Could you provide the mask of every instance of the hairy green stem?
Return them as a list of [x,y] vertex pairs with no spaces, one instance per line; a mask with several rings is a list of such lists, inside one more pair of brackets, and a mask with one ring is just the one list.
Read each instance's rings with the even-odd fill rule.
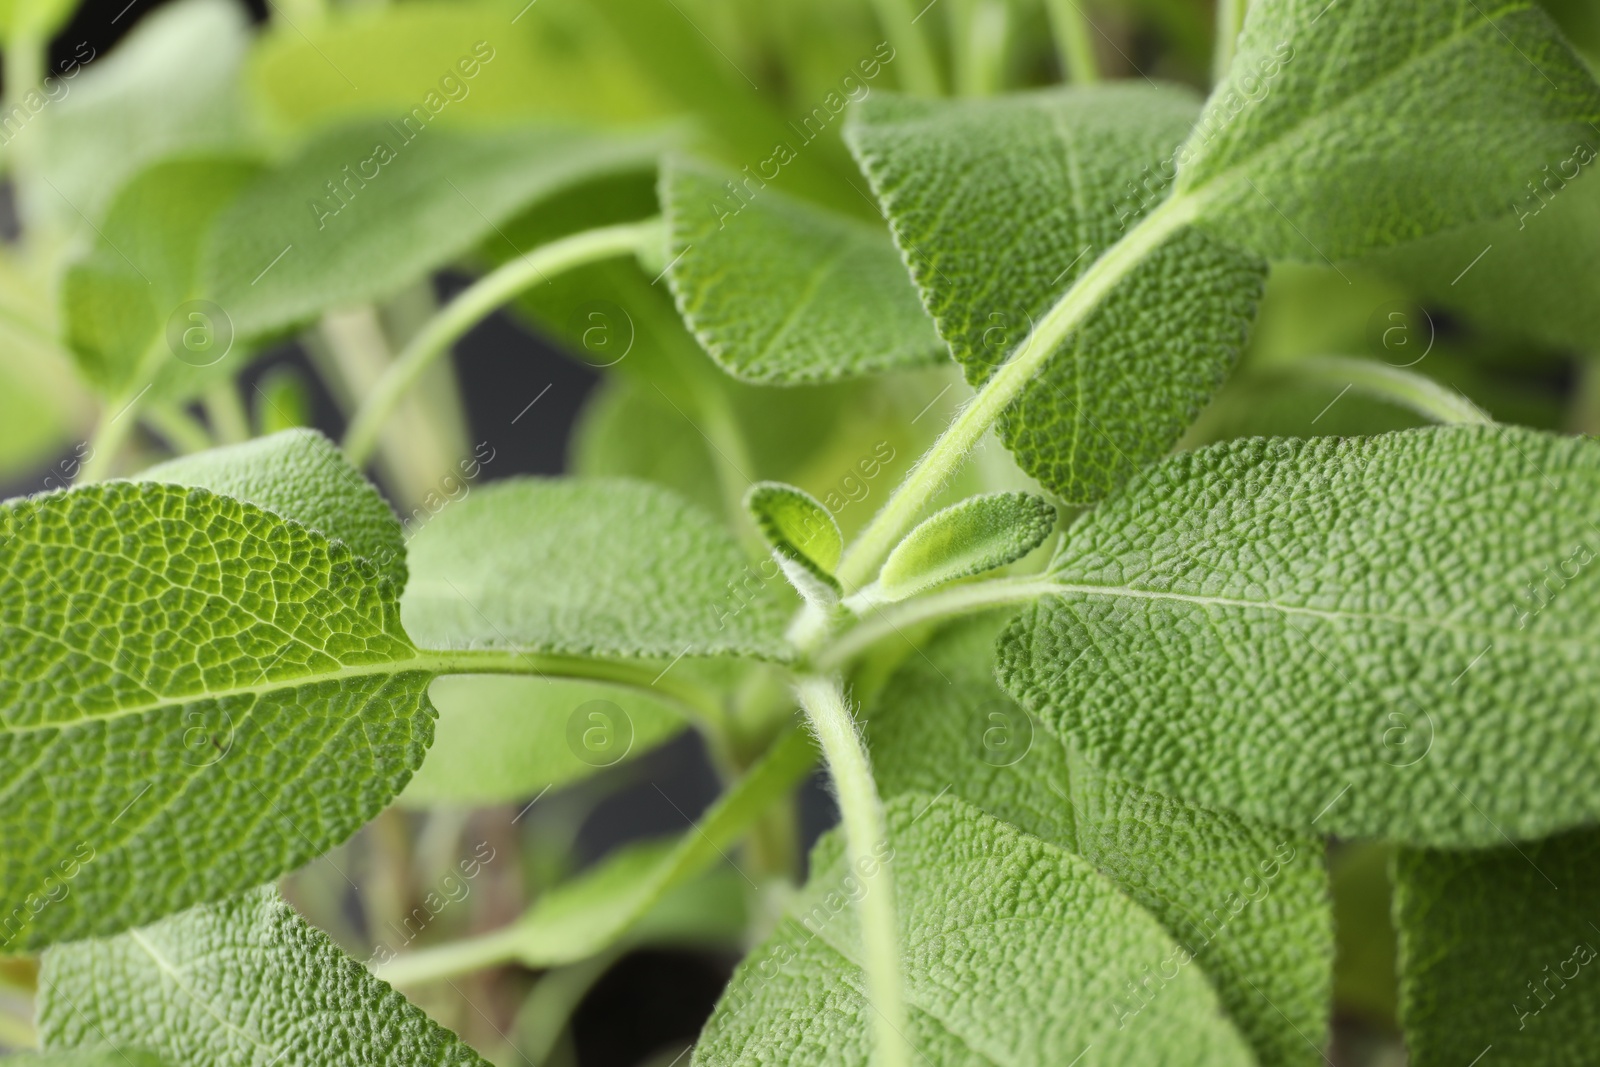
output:
[[820,649],[812,660],[819,670],[839,670],[881,641],[921,624],[947,618],[971,614],[992,608],[1028,602],[1056,587],[1053,582],[1031,575],[961,584],[895,604],[873,609],[873,614]]
[[420,331],[364,399],[352,419],[343,446],[352,463],[360,467],[369,459],[384,421],[417,379],[465,333],[495,310],[525,290],[557,274],[601,259],[635,253],[662,239],[661,219],[599,228],[556,240],[505,264],[477,281],[439,311]]
[[1047,0],[1047,9],[1059,59],[1065,79],[1075,86],[1095,84],[1100,80],[1100,73],[1094,49],[1090,22],[1079,0]]
[[872,0],[874,10],[896,53],[896,58],[903,73],[901,84],[907,91],[926,96],[938,96],[943,94],[943,83],[930,41],[918,25],[921,15],[914,10],[912,0]]
[[661,673],[659,667],[648,661],[617,660],[488,649],[424,650],[419,652],[419,668],[441,674],[511,674],[582,679],[618,684],[672,700],[695,719],[721,730],[727,714],[717,697],[695,685]]
[[1217,0],[1215,15],[1215,38],[1213,50],[1213,67],[1212,78],[1213,84],[1220,84],[1226,76],[1233,60],[1249,0]]
[[[858,874],[878,864],[888,853],[886,817],[871,772],[868,754],[838,678],[808,675],[797,680],[796,693],[814,728],[837,792],[849,866]],[[867,991],[874,1014],[874,1064],[878,1067],[909,1067],[911,1049],[905,1038],[906,1019],[892,866],[884,862],[872,879],[866,879],[866,891],[858,902]]]
[[1196,216],[1200,202],[1188,197],[1174,197],[1158,207],[1091,265],[1038,323],[1003,365],[993,374],[942,435],[920,459],[848,551],[836,574],[849,592],[866,585],[896,544],[914,525],[929,502],[939,492],[1003,411],[1017,398],[1066,339],[1144,259]]
[[1284,368],[1282,373],[1299,381],[1352,388],[1373,397],[1403,406],[1432,421],[1443,424],[1491,424],[1495,421],[1463,395],[1419,374],[1368,359],[1334,356],[1317,356],[1304,359]]
[[205,450],[213,447],[215,443],[206,427],[188,413],[175,405],[164,403],[152,403],[148,408],[144,416],[145,423],[167,441],[175,451],[186,454]]

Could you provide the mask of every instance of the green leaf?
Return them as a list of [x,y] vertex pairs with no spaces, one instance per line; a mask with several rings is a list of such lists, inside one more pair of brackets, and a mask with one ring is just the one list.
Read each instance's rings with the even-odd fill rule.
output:
[[404,533],[392,510],[377,489],[357,471],[331,441],[316,431],[299,429],[174,459],[144,470],[136,480],[199,487],[249,503],[305,525],[329,538],[344,541],[352,553],[376,566],[397,591],[404,588],[407,580]]
[[1600,832],[1587,828],[1536,842],[1477,851],[1399,850],[1395,860],[1395,917],[1399,935],[1401,1014],[1412,1064],[1422,1067],[1467,1063],[1493,1045],[1489,1059],[1554,1067],[1576,1067],[1593,1061],[1593,1050],[1600,1037],[1600,1003],[1591,984],[1600,954],[1600,936],[1589,891],[1600,874]]
[[790,198],[756,179],[730,175],[691,161],[673,160],[662,166],[661,199],[669,228],[667,277],[687,325],[721,368],[743,381],[783,384],[832,380],[937,363],[945,353],[893,244],[882,228]]
[[125,1046],[114,1048],[68,1052],[38,1053],[11,1053],[6,1058],[7,1067],[169,1067],[166,1062],[149,1053]]
[[804,490],[780,482],[760,482],[752,485],[744,497],[745,506],[752,516],[758,529],[770,546],[773,556],[797,590],[809,601],[832,603],[837,602],[840,586],[833,574],[843,552],[843,537],[836,522],[824,506]]
[[754,591],[744,590],[745,559],[728,532],[670,492],[645,483],[604,479],[575,481],[526,478],[485,487],[443,511],[416,534],[410,545],[411,580],[404,596],[405,627],[421,645],[435,649],[493,648],[566,654],[647,657],[739,655],[782,660],[790,654],[781,633],[786,619],[770,583]]
[[1042,544],[1056,526],[1056,509],[1048,501],[1025,492],[991,494],[968,499],[943,510],[921,523],[893,550],[881,569],[876,592],[881,599],[898,601],[943,583],[989,571],[1020,559]]
[[261,169],[255,162],[239,157],[214,157],[160,162],[138,174],[124,186],[112,202],[88,252],[69,265],[63,281],[62,306],[68,338],[85,376],[107,395],[119,395],[153,380],[152,397],[182,399],[198,391],[207,381],[239,370],[243,356],[232,352],[233,329],[222,309],[196,298],[199,247],[208,224]]
[[431,675],[401,628],[397,588],[370,562],[299,522],[201,488],[114,481],[7,503],[0,511],[0,708],[0,796],[0,951],[36,948],[52,941],[111,933],[263,882],[338,844],[384,806],[405,785],[431,738],[433,712],[424,694]]
[[1271,258],[1326,259],[1353,257],[1505,211],[1507,199],[1595,132],[1592,123],[1600,119],[1600,88],[1545,14],[1527,0],[1418,0],[1400,21],[1384,0],[1264,0],[1251,6],[1228,77],[1217,87],[1186,146],[1150,179],[1158,187],[1177,170],[1174,198],[1194,198],[1202,225],[1224,239],[1240,242]]
[[544,894],[514,925],[480,937],[402,955],[384,963],[379,973],[399,986],[517,960],[532,969],[559,966],[601,953],[626,935],[668,929],[673,916],[694,910],[668,901],[670,893],[727,858],[725,851],[735,845],[752,823],[804,778],[816,762],[816,747],[807,731],[792,729],[780,740],[684,834],[668,842],[648,842],[618,850],[594,867]]
[[69,70],[60,71],[71,91],[39,113],[39,130],[26,129],[22,136],[34,138],[28,167],[18,173],[30,219],[73,231],[99,219],[123,182],[155,161],[183,154],[213,153],[246,147],[255,137],[238,75],[251,38],[247,13],[229,0],[179,0],[144,17],[112,53],[98,59],[87,45],[76,45]]
[[56,947],[44,956],[38,1025],[46,1048],[65,1049],[109,1042],[139,1045],[155,1050],[174,1067],[281,1062],[316,1067],[413,1067],[417,1064],[484,1066],[486,1061],[336,947],[327,936],[308,924],[269,886],[198,908],[120,937]]
[[252,58],[251,81],[267,110],[278,123],[298,132],[356,118],[398,120],[416,107],[425,107],[446,125],[481,124],[533,118],[629,122],[663,118],[671,112],[588,5],[547,5],[528,8],[509,2],[424,2],[375,8],[331,8],[321,24],[274,25]]
[[1080,526],[1031,606],[1001,639],[1001,682],[1028,709],[1072,737],[1095,764],[1186,800],[1297,828],[1452,848],[1538,836],[1600,816],[1591,782],[1600,773],[1593,701],[1600,586],[1587,579],[1600,539],[1590,518],[1600,489],[1600,444],[1518,428],[1491,426],[1409,430],[1368,439],[1244,440],[1175,457]]
[[[994,640],[1006,616],[990,614],[946,627],[893,675],[870,710],[866,730],[882,795],[949,793],[1045,841],[1085,858],[1158,921],[1191,954],[1263,1065],[1318,1064],[1326,1035],[1334,945],[1321,839],[1183,803],[1100,772],[1072,753],[1069,745],[1037,725],[995,683],[992,671]],[[1137,983],[1145,977],[1136,962],[1118,961],[1111,977]]]
[[673,136],[666,133],[624,135],[587,132],[543,125],[512,127],[474,133],[432,128],[414,117],[402,116],[390,123],[347,127],[323,135],[282,166],[261,177],[220,216],[207,237],[202,270],[204,292],[228,312],[239,335],[248,338],[298,325],[326,309],[385,297],[468,251],[510,216],[532,202],[599,176],[649,167]]
[[[694,1065],[757,1063],[864,1065],[869,1062],[870,1008],[862,992],[861,951],[855,904],[875,878],[893,871],[900,914],[910,1043],[928,1063],[1053,1064],[1250,1064],[1254,1060],[1197,968],[1185,968],[1190,956],[1149,916],[1083,860],[1006,825],[953,798],[906,795],[887,804],[892,848],[881,869],[849,871],[837,833],[825,838],[813,858],[811,883],[777,930],[740,965],[695,1050]],[[1134,1023],[1122,1018],[1130,995],[1121,978],[1167,968],[1171,977],[1149,979],[1153,993]]]
[[434,743],[399,801],[412,808],[444,805],[487,806],[530,796],[546,787],[564,785],[645,753],[683,731],[688,724],[674,707],[632,689],[570,680],[481,675],[439,677],[428,693],[439,714]]
[[10,41],[22,39],[43,44],[70,18],[76,5],[76,0],[0,0],[0,40]]
[[[873,95],[862,105],[847,136],[889,217],[892,231],[941,333],[972,384],[983,384],[1120,238],[1143,206],[1122,204],[1126,185],[1173,152],[1194,122],[1198,107],[1190,93],[1176,88],[1128,85],[1016,94],[997,99],[951,102]],[[1264,280],[1264,265],[1190,229],[1138,252],[1134,264],[1058,350],[1047,353],[1042,369],[998,419],[1001,436],[1023,469],[1070,504],[1093,503],[1168,451],[1219,385],[1243,346]]]

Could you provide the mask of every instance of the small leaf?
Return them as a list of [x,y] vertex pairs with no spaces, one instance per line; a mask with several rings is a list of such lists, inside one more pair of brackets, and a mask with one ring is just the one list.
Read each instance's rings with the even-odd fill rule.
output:
[[[950,624],[905,661],[876,698],[865,721],[878,787],[884,796],[946,791],[1019,828],[1084,858],[1157,919],[1174,939],[1191,952],[1264,1067],[1321,1065],[1318,1049],[1326,1035],[1334,946],[1321,839],[1183,803],[1096,770],[1005,695],[992,676],[994,639],[1005,623],[1005,612]],[[1114,976],[1137,983],[1145,976],[1136,962],[1114,964]]]
[[427,127],[409,118],[399,123],[365,124],[326,133],[282,166],[262,176],[221,215],[208,234],[202,269],[202,293],[225,309],[240,337],[251,338],[296,326],[327,310],[388,296],[420,276],[467,252],[506,219],[536,200],[602,175],[648,168],[671,139],[669,134],[628,135],[582,132],[559,127],[523,126],[468,133]]
[[39,1030],[47,1050],[122,1043],[154,1050],[172,1067],[206,1067],[277,1062],[317,1067],[412,1067],[420,1063],[457,1067],[486,1067],[486,1061],[335,946],[326,935],[307,924],[271,887],[264,887],[107,940],[91,940],[55,948],[45,955],[40,984]]
[[146,483],[109,482],[7,503],[0,514],[0,778],[0,841],[0,951],[34,948],[59,940],[107,934],[259,884],[342,842],[403,787],[430,741],[433,713],[425,695],[431,675],[401,628],[397,587],[373,564],[303,523],[205,489]]
[[252,504],[317,530],[332,540],[342,540],[354,554],[377,566],[398,591],[404,588],[407,578],[404,535],[398,520],[378,490],[355,469],[333,443],[315,430],[289,430],[267,437],[184,456],[146,469],[136,480],[199,487]]
[[837,600],[840,587],[833,573],[842,555],[843,539],[837,523],[823,505],[803,490],[779,482],[760,482],[751,486],[744,498],[744,503],[770,547],[774,557],[797,590],[809,601],[829,603]]
[[[905,1038],[929,1064],[983,1062],[1008,1067],[1039,1064],[1120,1065],[1247,1065],[1255,1061],[1203,976],[1154,919],[1081,859],[998,821],[953,798],[906,795],[886,804],[892,849],[872,869],[849,870],[837,832],[823,839],[813,857],[811,882],[772,935],[739,965],[695,1051],[695,1065],[768,1064],[865,1066],[870,1060],[871,1011],[864,994],[856,903],[875,878],[894,877],[900,913],[908,1016]],[[1134,1000],[1122,976],[1147,968],[1156,991],[1132,1021],[1126,1017]]]
[[670,159],[662,169],[661,198],[669,225],[668,277],[685,322],[722,369],[743,381],[784,384],[832,380],[939,363],[945,353],[889,236],[882,228],[793,199],[759,181],[720,173],[694,162]]
[[207,226],[262,168],[250,159],[227,156],[160,162],[133,177],[114,198],[87,252],[69,265],[63,281],[62,306],[69,340],[85,376],[104,392],[115,396],[153,380],[151,398],[186,399],[215,378],[236,373],[245,361],[245,345],[234,345],[232,324],[221,307],[197,299],[199,249]]
[[669,704],[628,688],[568,680],[495,675],[441,677],[434,682],[428,695],[439,713],[433,746],[398,802],[411,807],[450,805],[481,807],[523,799],[546,787],[564,785],[646,753],[688,728],[683,716]]
[[1600,818],[1600,717],[1596,713],[1600,587],[1589,572],[1600,549],[1593,518],[1600,491],[1600,444],[1510,426],[1433,428],[1360,439],[1243,440],[1173,457],[1132,491],[1098,509],[1080,526],[1039,590],[1042,598],[1014,622],[1001,641],[998,676],[1022,705],[1073,739],[1095,765],[1186,800],[1294,828],[1447,847],[1478,846],[1537,836]]
[[[1150,202],[1127,202],[1127,188],[1174,152],[1193,125],[1199,104],[1185,89],[1123,83],[1087,89],[1041,91],[957,102],[873,94],[859,108],[846,136],[872,184],[929,311],[971,385],[981,385],[1021,349],[1037,325],[1145,214]],[[998,419],[999,435],[1025,471],[1068,504],[1092,504],[1168,452],[1220,384],[1244,345],[1265,277],[1265,264],[1192,230],[1182,229],[1136,256],[1121,279],[1056,350],[1043,354],[1044,366]]]
[[1408,1051],[1415,1067],[1440,1067],[1468,1063],[1492,1045],[1492,1056],[1504,1062],[1573,1067],[1592,1063],[1600,1031],[1600,1001],[1592,984],[1600,967],[1600,938],[1589,888],[1600,878],[1600,830],[1585,828],[1536,842],[1476,851],[1399,850],[1394,862],[1395,918],[1399,938],[1401,1013]]
[[403,603],[407,629],[421,645],[440,649],[491,648],[564,654],[657,657],[737,655],[784,660],[791,653],[782,635],[785,620],[780,583],[763,582],[725,529],[668,491],[649,484],[618,479],[573,480],[524,478],[485,487],[440,512],[413,537],[408,556],[412,576]]
[[[1216,89],[1189,140],[1176,157],[1175,197],[1200,200],[1200,224],[1216,235],[1276,258],[1335,260],[1360,255],[1503,212],[1526,182],[1542,179],[1541,165],[1566,159],[1576,145],[1592,141],[1600,114],[1600,88],[1548,17],[1528,0],[1481,4],[1476,0],[1416,0],[1401,21],[1385,0],[1265,0],[1251,5],[1228,76]],[[1171,161],[1148,178],[1157,187],[1173,175]]]
[[941,584],[1004,566],[1023,557],[1043,543],[1055,527],[1056,511],[1050,502],[1026,492],[992,494],[968,499],[943,510],[921,523],[893,550],[881,569],[876,592],[883,600],[898,601]]

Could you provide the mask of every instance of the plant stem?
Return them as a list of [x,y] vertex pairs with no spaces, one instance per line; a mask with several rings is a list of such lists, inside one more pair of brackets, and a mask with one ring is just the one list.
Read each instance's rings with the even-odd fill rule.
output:
[[921,16],[913,11],[912,0],[873,0],[873,7],[884,30],[896,53],[905,75],[900,83],[910,92],[926,96],[938,96],[943,94],[942,80],[929,40],[916,24]]
[[957,42],[955,52],[957,89],[960,96],[979,97],[991,95],[999,90],[1003,77],[1008,34],[1009,12],[1005,0],[964,0],[951,10],[956,13],[956,26],[954,32]]
[[659,676],[659,668],[650,661],[615,660],[521,652],[508,650],[468,649],[464,650],[421,650],[419,668],[442,674],[511,674],[582,679],[607,682],[640,690],[675,702],[694,719],[720,730],[727,715],[718,698],[695,685],[670,677]]
[[813,661],[819,670],[837,670],[849,663],[878,642],[920,624],[949,617],[969,614],[992,608],[1028,602],[1050,591],[1056,585],[1037,576],[1030,575],[962,584],[875,610],[875,614],[845,632],[818,652]]
[[1065,340],[1148,255],[1195,217],[1200,205],[1194,198],[1178,196],[1161,204],[1091,265],[1038,323],[1005,363],[993,374],[942,435],[920,459],[848,551],[836,574],[850,593],[866,585],[891,550],[912,527],[924,509],[1009,404],[1016,399]]
[[1242,28],[1249,0],[1217,0],[1215,15],[1215,38],[1213,50],[1213,84],[1220,84],[1226,77],[1235,53],[1239,34]]
[[1078,0],[1047,0],[1048,13],[1059,59],[1065,79],[1074,85],[1081,86],[1097,83],[1101,78],[1091,36],[1091,25]]
[[476,282],[439,311],[409,344],[365,398],[352,419],[343,446],[353,464],[362,467],[370,456],[384,421],[423,372],[473,326],[516,295],[555,274],[605,258],[634,253],[661,239],[662,225],[660,218],[600,228],[556,240],[505,264]]
[[1600,434],[1600,357],[1590,354],[1579,359],[1577,388],[1568,413],[1568,429],[1576,433],[1591,435]]
[[1353,388],[1369,395],[1407,408],[1434,422],[1445,424],[1491,424],[1495,421],[1463,395],[1419,374],[1372,360],[1338,356],[1317,356],[1304,359],[1284,368],[1283,373],[1299,381]]
[[591,988],[624,953],[619,947],[593,957],[548,971],[537,981],[517,1012],[513,1026],[517,1039],[514,1050],[534,1064],[545,1064],[567,1027],[570,1017]]
[[[816,732],[838,795],[848,862],[857,875],[885,859],[888,844],[886,819],[872,775],[867,751],[837,677],[807,676],[799,678],[795,691]],[[874,1020],[874,1063],[879,1067],[908,1067],[910,1062],[902,981],[898,923],[891,867],[884,862],[873,879],[863,879],[867,889],[858,902],[866,984]]]
[[152,428],[172,446],[175,451],[186,454],[213,448],[214,442],[205,426],[182,409],[170,404],[158,403],[150,405],[144,416],[147,425]]
[[239,396],[236,385],[232,379],[224,378],[214,382],[205,389],[203,403],[208,421],[216,438],[225,443],[238,443],[248,440],[251,435],[249,419]]

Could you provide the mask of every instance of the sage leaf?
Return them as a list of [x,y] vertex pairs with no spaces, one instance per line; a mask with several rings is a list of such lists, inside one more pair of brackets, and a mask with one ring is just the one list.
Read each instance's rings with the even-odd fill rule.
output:
[[[890,678],[870,709],[866,725],[878,786],[885,796],[947,792],[1034,836],[1082,857],[1154,917],[1194,958],[1263,1066],[1319,1064],[1326,1035],[1333,956],[1332,922],[1321,839],[1177,801],[1095,769],[1003,693],[992,676],[994,642],[1007,615],[991,613],[946,626]],[[1146,980],[1140,962],[1111,963],[1112,977],[1136,984]],[[1141,1000],[1123,999],[1130,1026],[1142,1025]]]
[[832,380],[937,363],[945,353],[891,240],[883,228],[821,208],[692,161],[674,159],[662,166],[661,199],[669,227],[667,275],[685,322],[719,366],[742,381],[782,384]]
[[897,601],[947,582],[1004,566],[1023,557],[1043,543],[1055,527],[1056,510],[1049,502],[1031,494],[1018,492],[981,495],[943,509],[919,525],[892,551],[880,571],[876,593],[884,600]]
[[1585,889],[1600,875],[1600,833],[1589,827],[1535,842],[1471,851],[1399,849],[1393,864],[1402,1018],[1411,1059],[1419,1067],[1467,1062],[1490,1046],[1507,1062],[1572,1067],[1589,1062],[1600,1031],[1600,1007],[1589,985],[1600,957],[1600,936]]
[[510,216],[535,201],[598,176],[650,167],[673,135],[661,132],[631,135],[586,132],[544,125],[526,125],[473,133],[430,128],[404,116],[389,123],[366,123],[325,133],[283,165],[266,173],[223,212],[209,231],[202,260],[202,289],[230,315],[237,334],[247,339],[297,326],[328,310],[389,296],[420,276],[466,253]]
[[307,923],[269,886],[201,907],[113,938],[56,947],[46,954],[40,976],[39,1030],[47,1050],[106,1043],[142,1046],[156,1052],[171,1067],[211,1067],[224,1063],[266,1064],[274,1061],[320,1067],[413,1067],[419,1063],[484,1067],[487,1063],[453,1034],[436,1024]]
[[570,480],[525,478],[490,485],[449,506],[418,531],[409,546],[410,581],[403,602],[407,631],[424,647],[445,649],[486,648],[563,654],[656,657],[735,655],[784,660],[790,653],[783,638],[784,606],[773,583],[754,578],[730,533],[664,488],[621,479]]
[[[937,328],[973,386],[987,382],[1072,287],[1146,214],[1151,202],[1128,198],[1127,186],[1174,152],[1195,121],[1199,105],[1187,90],[1141,84],[1012,94],[993,99],[952,102],[873,94],[858,110],[846,135],[879,200]],[[1192,230],[1181,230],[1143,255],[1058,349],[998,420],[1000,436],[1024,470],[1069,504],[1094,503],[1169,450],[1221,382],[1244,344],[1264,281],[1264,264]]]
[[233,352],[233,330],[225,311],[198,298],[198,251],[207,225],[261,169],[252,159],[227,156],[160,162],[135,176],[114,198],[88,252],[69,266],[63,280],[62,303],[68,340],[86,377],[109,396],[141,389],[148,378],[154,399],[186,399],[207,382],[240,370],[245,345]]
[[1177,172],[1173,197],[1197,200],[1199,225],[1272,258],[1336,260],[1354,257],[1506,211],[1508,200],[1584,141],[1592,143],[1600,113],[1600,87],[1543,11],[1529,0],[1484,4],[1471,0],[1416,0],[1401,20],[1383,0],[1272,0],[1251,5],[1227,78],[1219,85],[1175,162],[1149,176],[1157,187]]
[[[1201,974],[1155,920],[1080,858],[1006,825],[951,797],[904,795],[886,804],[891,846],[877,870],[848,870],[837,832],[824,839],[813,856],[811,882],[772,935],[741,963],[696,1048],[694,1065],[765,1063],[865,1065],[870,1059],[871,1010],[862,991],[861,953],[854,901],[892,870],[900,912],[908,1018],[907,1042],[931,1063],[1043,1064],[1248,1064],[1255,1061]],[[1134,1021],[1119,1026],[1123,967],[1171,970]]]
[[0,946],[12,951],[116,931],[262,883],[337,844],[380,810],[405,784],[431,739],[433,712],[424,695],[431,676],[400,626],[399,590],[373,563],[298,521],[202,488],[113,481],[11,502],[0,508],[0,791],[7,798],[0,815]]
[[565,785],[646,753],[688,728],[685,719],[672,705],[629,688],[577,681],[495,675],[442,676],[433,683],[428,696],[438,713],[433,746],[397,802],[410,807],[455,806],[482,807],[524,799],[547,787]]
[[843,538],[836,521],[824,506],[804,490],[779,482],[761,482],[751,486],[743,500],[758,529],[770,546],[773,556],[797,590],[808,600],[829,603],[837,601],[840,586],[833,573],[839,562],[843,549]]
[[1409,430],[1366,439],[1246,440],[1176,456],[1081,525],[1040,588],[1043,597],[1016,619],[1000,643],[1001,683],[1030,711],[1072,738],[1094,764],[1185,800],[1299,829],[1444,847],[1479,846],[1539,836],[1600,817],[1591,782],[1600,768],[1591,757],[1593,645],[1600,622],[1600,586],[1587,578],[1600,535],[1592,521],[1600,487],[1600,445],[1510,426]]

